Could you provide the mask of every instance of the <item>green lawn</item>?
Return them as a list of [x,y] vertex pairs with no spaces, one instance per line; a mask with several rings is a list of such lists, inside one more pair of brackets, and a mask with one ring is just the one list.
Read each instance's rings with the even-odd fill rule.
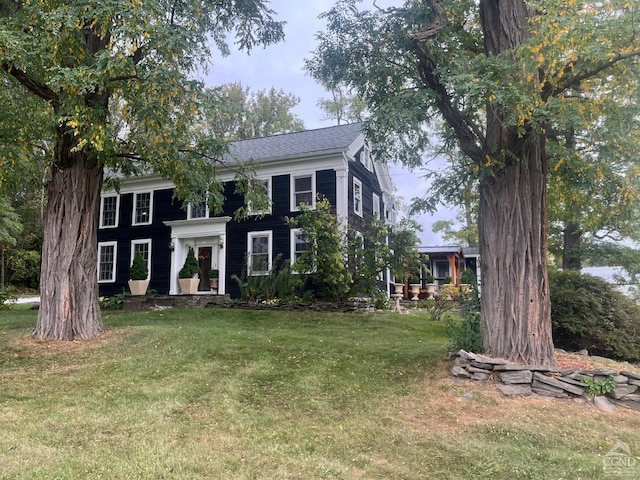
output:
[[640,455],[640,414],[631,411],[602,414],[588,405],[536,399],[506,399],[489,386],[454,383],[449,377],[443,324],[429,321],[428,315],[293,313],[216,309],[104,314],[109,333],[92,342],[63,344],[35,342],[27,336],[35,321],[35,312],[21,309],[0,313],[0,479],[544,479],[631,478],[640,477],[640,466],[607,474],[605,456],[618,441],[627,444],[634,455]]

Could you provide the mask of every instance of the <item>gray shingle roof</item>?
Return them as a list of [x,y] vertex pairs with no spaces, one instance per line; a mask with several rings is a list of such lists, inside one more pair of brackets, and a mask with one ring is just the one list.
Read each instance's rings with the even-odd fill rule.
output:
[[233,142],[230,146],[231,156],[237,160],[242,161],[253,160],[257,161],[327,152],[339,150],[346,150],[358,137],[362,132],[362,123],[349,124],[271,136],[237,141]]

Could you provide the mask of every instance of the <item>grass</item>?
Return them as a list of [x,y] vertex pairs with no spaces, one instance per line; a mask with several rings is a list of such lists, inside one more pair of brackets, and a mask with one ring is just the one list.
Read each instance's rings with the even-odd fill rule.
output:
[[[428,321],[428,315],[295,313],[214,309],[104,314],[109,331],[99,339],[81,343],[39,343],[28,337],[36,314],[23,308],[0,314],[0,479],[483,479],[581,479],[622,478],[605,472],[605,456],[619,441],[628,445],[634,455],[640,453],[640,414],[623,409],[607,414],[576,402],[504,398],[489,385],[453,382],[449,377],[443,323]],[[640,466],[621,473],[640,477]]]

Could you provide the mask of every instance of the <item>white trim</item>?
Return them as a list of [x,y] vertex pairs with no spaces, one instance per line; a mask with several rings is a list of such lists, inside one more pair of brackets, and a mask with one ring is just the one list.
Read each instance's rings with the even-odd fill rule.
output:
[[[154,190],[144,190],[146,191],[134,192],[133,196],[132,217],[132,226],[147,225],[152,224],[153,216]],[[136,222],[137,202],[138,196],[143,194],[149,194],[149,211],[148,220],[145,222]]]
[[[116,280],[117,249],[117,241],[111,241],[107,242],[98,242],[97,268],[97,273],[98,283],[114,283]],[[113,246],[113,259],[111,267],[111,278],[107,279],[100,279],[101,269],[100,267],[101,263],[101,251],[103,247],[110,247]]]
[[298,174],[290,174],[290,189],[291,193],[290,200],[290,211],[298,211],[301,209],[296,204],[296,199],[295,180],[310,177],[311,179],[311,204],[307,205],[309,208],[314,209],[316,202],[316,196],[317,192],[316,187],[316,172],[316,171]]
[[[102,229],[117,228],[119,225],[120,195],[116,194],[105,194],[101,195],[99,224],[99,228]],[[112,198],[115,197],[116,199],[115,221],[114,225],[105,225],[103,221],[104,219],[104,202],[105,198]]]
[[166,221],[162,223],[171,228],[170,248],[171,250],[170,295],[179,294],[178,279],[178,273],[182,267],[189,248],[204,245],[210,245],[217,246],[217,263],[220,276],[218,294],[222,295],[226,292],[224,280],[226,273],[226,257],[224,248],[226,240],[226,225],[232,218],[228,216],[223,216],[204,219]]
[[[296,237],[303,234],[303,231],[300,229],[291,229],[290,234],[290,263],[292,268],[291,273],[301,273],[293,268],[297,259],[296,256],[297,252],[295,246],[296,248]],[[311,245],[307,240],[306,243],[307,245]]]
[[210,211],[209,206],[207,201],[205,199],[205,216],[199,217],[193,217],[192,214],[193,204],[189,201],[187,208],[187,219],[191,220],[202,219],[208,219],[209,217]]
[[373,192],[372,197],[372,206],[373,218],[380,219],[381,217],[380,196]]
[[267,209],[263,210],[259,210],[253,211],[250,202],[247,203],[248,216],[268,215],[272,213],[273,200],[272,193],[272,177],[268,177],[266,178],[256,178],[256,181],[266,182],[267,186],[267,194],[269,205]]
[[[247,274],[251,276],[268,275],[272,268],[272,259],[273,253],[272,249],[273,239],[273,234],[271,230],[261,231],[248,232],[247,237]],[[252,249],[253,245],[252,239],[257,238],[261,238],[263,237],[267,237],[267,271],[262,271],[254,272],[252,263],[253,261],[253,253]]]
[[[353,210],[355,214],[361,217],[363,216],[363,188],[362,181],[354,176],[353,179],[353,189],[352,194],[353,206]],[[356,195],[356,190],[359,190],[359,195]]]
[[148,238],[149,239],[137,239],[131,241],[130,256],[130,260],[129,265],[132,265],[134,259],[135,253],[135,245],[148,244],[148,258],[146,259],[147,267],[148,274],[147,279],[151,279],[151,269],[152,247],[152,239]]

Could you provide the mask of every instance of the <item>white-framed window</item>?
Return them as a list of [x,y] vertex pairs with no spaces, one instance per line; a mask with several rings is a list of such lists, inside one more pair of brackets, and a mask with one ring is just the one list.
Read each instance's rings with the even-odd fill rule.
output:
[[152,217],[153,197],[152,192],[140,192],[134,194],[133,215],[132,225],[144,225],[152,223]]
[[112,241],[110,242],[100,242],[98,245],[98,281],[101,283],[115,283],[116,276],[117,242]]
[[187,210],[187,219],[209,218],[209,210],[208,205],[206,199],[204,199],[198,203],[189,203]]
[[140,253],[142,257],[146,263],[147,267],[148,275],[147,279],[149,279],[151,275],[151,246],[152,242],[151,239],[142,239],[138,240],[131,240],[131,252],[130,265],[131,265],[136,254]]
[[369,146],[365,144],[361,153],[360,154],[360,161],[365,167],[368,171],[373,171],[373,162],[372,164],[371,154]]
[[119,215],[118,217],[120,199],[119,195],[114,195],[101,196],[100,217],[100,228],[116,228],[118,224]]
[[[299,229],[291,229],[291,265],[294,266],[301,256],[311,248],[310,242],[303,232]],[[299,273],[296,270],[295,273]]]
[[315,173],[310,174],[291,176],[291,211],[297,211],[303,203],[312,208],[315,208],[316,189],[315,186]]
[[247,251],[248,263],[248,274],[253,276],[260,275],[267,275],[271,269],[272,263],[272,231],[262,231],[258,232],[248,232],[248,239]]
[[380,198],[377,194],[373,193],[372,196],[373,199],[372,204],[373,210],[372,208],[373,216],[374,218],[379,219],[381,218],[380,203]]
[[358,179],[354,177],[353,180],[353,205],[354,211],[357,215],[362,216],[363,214],[363,206],[362,199],[363,195],[362,188],[362,182]]
[[254,188],[259,188],[266,192],[267,201],[268,203],[260,208],[254,208],[251,202],[248,202],[248,211],[249,215],[265,215],[271,213],[272,205],[272,195],[271,178],[266,179],[255,179],[254,182],[257,186]]

